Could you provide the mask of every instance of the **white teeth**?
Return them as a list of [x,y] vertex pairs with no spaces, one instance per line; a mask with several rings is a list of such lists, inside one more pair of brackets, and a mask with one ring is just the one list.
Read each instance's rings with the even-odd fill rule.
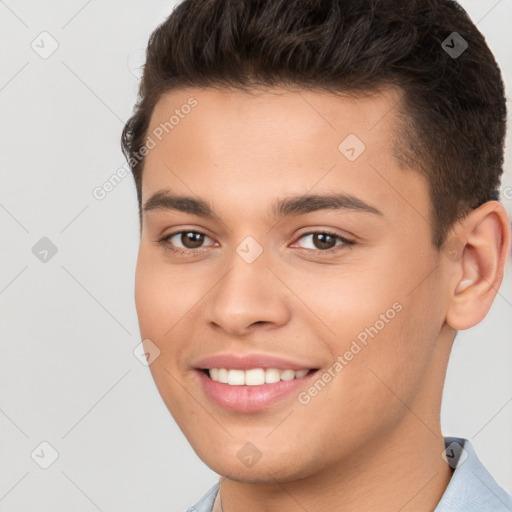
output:
[[245,371],[243,370],[228,370],[228,382],[226,382],[230,385],[244,385],[245,383]]
[[295,378],[295,373],[293,370],[289,370],[289,369],[281,372],[281,380],[285,381],[292,380]]
[[281,372],[277,369],[272,369],[270,368],[265,370],[265,383],[275,383],[280,381],[281,376]]
[[244,385],[252,386],[275,383],[281,380],[286,381],[305,376],[310,371],[306,369],[296,371],[288,369],[284,370],[273,368],[255,368],[246,370],[219,368],[211,368],[209,371],[210,378],[215,381],[237,386]]
[[251,369],[244,372],[245,374],[245,385],[261,385],[265,383],[265,370],[258,368],[254,368],[256,369]]
[[221,368],[223,369],[218,369],[218,382],[224,383],[228,383],[228,373],[227,369]]

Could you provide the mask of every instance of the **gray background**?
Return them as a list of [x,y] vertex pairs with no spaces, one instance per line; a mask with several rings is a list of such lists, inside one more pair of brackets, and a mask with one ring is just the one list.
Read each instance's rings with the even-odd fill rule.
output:
[[[2,254],[0,288],[2,319],[0,370],[0,508],[1,512],[96,511],[185,511],[218,479],[194,454],[163,404],[147,368],[132,354],[140,341],[133,295],[138,239],[138,224],[135,188],[129,175],[101,201],[92,195],[124,162],[119,143],[121,130],[134,105],[141,54],[150,33],[171,12],[174,1],[46,1],[0,0],[0,133]],[[508,492],[512,492],[512,275],[509,261],[506,279],[487,318],[479,326],[458,334],[449,368],[443,410],[443,434],[469,438],[491,473]],[[486,37],[504,73],[509,98],[512,93],[512,0],[468,0],[461,2]],[[512,177],[509,133],[503,187],[506,210],[512,215]],[[48,470],[38,465],[50,462],[51,450],[39,444],[46,440],[59,454]],[[32,251],[38,241],[48,252],[44,263]],[[49,251],[45,237],[58,249],[55,256]],[[48,57],[53,44],[59,47]]]

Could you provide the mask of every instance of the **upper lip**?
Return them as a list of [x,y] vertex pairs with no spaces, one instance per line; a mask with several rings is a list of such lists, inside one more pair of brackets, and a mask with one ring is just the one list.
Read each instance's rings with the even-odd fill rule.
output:
[[298,370],[307,369],[312,369],[313,366],[295,361],[276,356],[265,354],[249,354],[245,355],[226,353],[224,354],[217,354],[202,358],[196,362],[194,366],[199,369],[221,368],[246,370],[254,368],[269,368]]

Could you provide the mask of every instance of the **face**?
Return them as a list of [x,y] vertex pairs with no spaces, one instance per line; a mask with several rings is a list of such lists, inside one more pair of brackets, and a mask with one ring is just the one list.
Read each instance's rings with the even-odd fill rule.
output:
[[409,417],[410,409],[435,423],[442,381],[437,355],[444,331],[443,256],[431,245],[430,204],[426,180],[414,170],[402,168],[392,154],[392,137],[396,129],[393,113],[401,94],[393,88],[365,97],[336,96],[314,91],[293,92],[281,89],[250,94],[223,90],[189,88],[165,94],[156,105],[148,132],[150,139],[142,183],[143,221],[136,275],[136,304],[141,334],[154,361],[149,366],[163,400],[197,454],[213,471],[246,482],[289,481],[318,474],[350,461],[396,435],[406,425],[412,438],[423,425]]

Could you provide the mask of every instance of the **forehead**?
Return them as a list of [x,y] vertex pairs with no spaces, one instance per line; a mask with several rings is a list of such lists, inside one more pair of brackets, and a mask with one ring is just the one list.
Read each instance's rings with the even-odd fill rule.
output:
[[374,203],[389,203],[388,208],[399,210],[399,195],[413,198],[427,214],[428,203],[426,183],[418,173],[404,171],[392,153],[398,126],[395,113],[402,100],[401,91],[396,88],[387,88],[368,95],[338,95],[312,90],[292,91],[280,88],[247,92],[225,89],[188,88],[167,93],[161,97],[153,112],[147,134],[155,144],[146,157],[142,183],[143,201],[162,188],[219,201],[256,208],[259,203],[268,203],[278,195],[302,194],[314,188],[315,194],[331,191],[353,194]]
[[[330,145],[333,138],[342,140],[349,133],[355,134],[375,151],[385,151],[398,126],[394,114],[402,99],[401,90],[395,87],[387,87],[371,93],[363,94],[340,93],[336,95],[318,90],[291,90],[280,88],[244,91],[230,89],[198,88],[181,89],[163,94],[153,110],[148,133],[159,132],[163,138],[170,134],[175,139],[203,136],[202,149],[211,153],[217,150],[226,156],[220,144],[232,141],[243,142],[245,152],[252,147],[255,154],[259,154],[259,145],[263,144],[269,149],[273,148],[281,155],[311,148],[312,144],[302,145],[303,140],[325,139],[325,143]],[[278,147],[279,142],[289,142],[285,147]],[[332,137],[326,139],[327,131]]]

